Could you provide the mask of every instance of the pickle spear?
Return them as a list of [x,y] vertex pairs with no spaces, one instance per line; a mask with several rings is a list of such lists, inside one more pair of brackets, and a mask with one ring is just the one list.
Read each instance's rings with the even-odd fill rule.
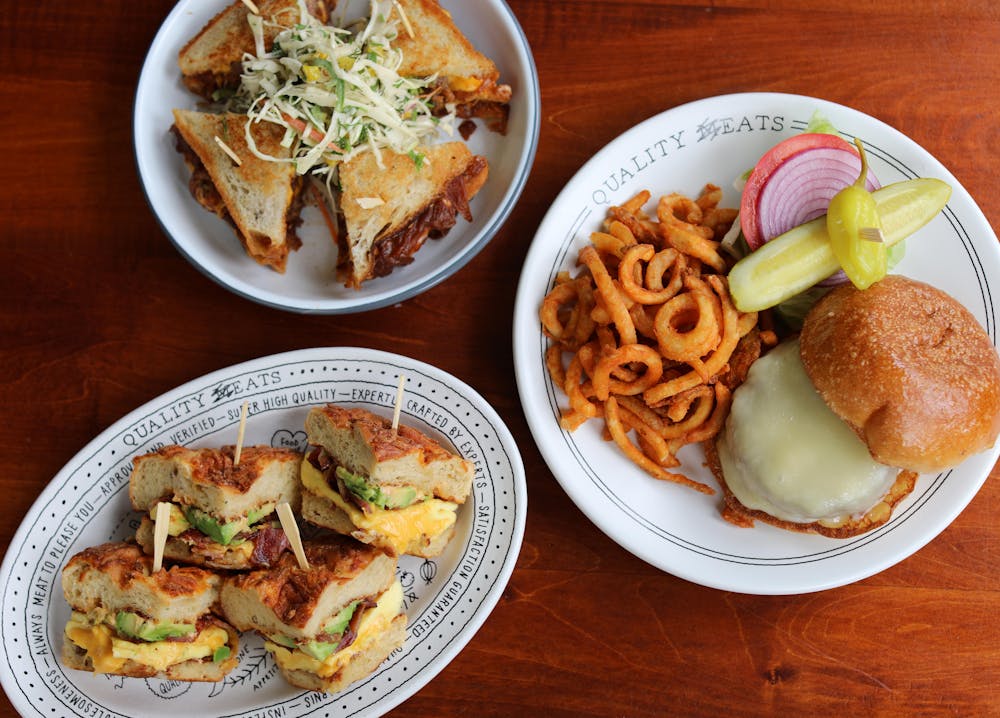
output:
[[[800,293],[833,274],[841,268],[831,246],[824,215],[774,238],[736,263],[729,273],[729,288],[737,308],[743,312],[758,311],[772,307]],[[886,248],[898,243],[925,225],[943,209],[951,195],[951,188],[946,182],[932,178],[918,178],[890,184],[872,193],[881,223]]]

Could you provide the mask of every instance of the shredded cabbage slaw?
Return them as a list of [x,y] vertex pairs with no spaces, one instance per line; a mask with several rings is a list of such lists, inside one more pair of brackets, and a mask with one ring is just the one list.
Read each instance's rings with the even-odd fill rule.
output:
[[[264,49],[264,22],[259,15],[251,14],[248,19],[255,38],[256,55],[244,55],[241,85],[229,106],[248,115],[246,137],[249,148],[259,159],[294,163],[298,175],[312,174],[324,179],[328,188],[336,179],[336,166],[362,152],[373,151],[381,167],[381,149],[410,155],[419,168],[427,159],[417,151],[421,144],[438,133],[454,134],[454,108],[441,118],[433,115],[430,97],[436,77],[406,78],[398,74],[403,54],[394,46],[401,22],[405,33],[411,28],[399,5],[392,0],[370,0],[369,17],[347,28],[322,25],[305,11],[304,3],[299,0],[302,22],[279,31],[269,52]],[[286,127],[281,146],[292,148],[291,159],[272,156],[258,149],[249,130],[255,122],[270,122]]]

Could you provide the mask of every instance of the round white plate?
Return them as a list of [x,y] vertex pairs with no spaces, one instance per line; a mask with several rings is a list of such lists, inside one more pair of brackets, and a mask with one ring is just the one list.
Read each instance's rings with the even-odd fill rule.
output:
[[[180,0],[155,36],[140,74],[134,106],[134,142],[139,175],[148,201],[162,227],[180,252],[198,269],[234,293],[268,306],[304,313],[338,314],[368,310],[396,303],[423,292],[452,275],[474,257],[498,231],[511,212],[527,180],[538,142],[540,101],[537,73],[526,36],[504,0],[446,0],[442,3],[475,46],[498,65],[502,81],[513,89],[507,135],[491,132],[481,122],[467,144],[474,153],[484,155],[489,161],[489,179],[470,204],[474,221],[470,224],[460,217],[455,227],[441,240],[429,240],[415,256],[413,263],[366,283],[358,290],[345,288],[334,276],[337,251],[317,207],[306,206],[299,233],[304,245],[290,255],[284,275],[260,265],[247,256],[230,225],[198,205],[188,190],[189,173],[170,134],[173,108],[195,109],[199,100],[183,86],[177,63],[178,52],[212,17],[228,4],[226,0]],[[347,0],[339,4],[359,10],[368,2]]]
[[[142,406],[103,432],[66,465],[42,493],[18,529],[0,570],[3,594],[0,630],[6,665],[0,676],[7,696],[22,715],[69,716],[304,716],[376,716],[396,706],[419,690],[453,659],[481,626],[497,602],[513,570],[523,536],[526,507],[525,473],[514,438],[489,404],[470,387],[438,369],[402,356],[359,348],[320,348],[275,355],[225,369],[188,383]],[[406,641],[373,674],[337,694],[327,695],[295,689],[284,682],[258,636],[243,634],[239,664],[225,680],[212,684],[112,677],[68,669],[59,661],[63,629],[70,613],[61,590],[60,573],[67,560],[85,547],[134,535],[138,514],[129,508],[128,483],[132,457],[170,443],[207,447],[235,443],[242,402],[249,402],[244,443],[305,448],[304,420],[310,406],[331,402],[364,407],[391,418],[400,374],[406,378],[400,421],[427,433],[475,464],[472,496],[459,510],[456,534],[440,558],[401,557],[398,574],[404,587],[408,629]]]
[[[572,499],[598,527],[627,550],[664,571],[699,584],[745,593],[778,594],[809,592],[846,584],[871,575],[909,556],[943,530],[972,499],[998,458],[999,448],[974,457],[948,473],[921,476],[914,491],[885,526],[853,539],[837,540],[789,532],[758,523],[753,529],[741,529],[725,522],[719,514],[720,492],[713,497],[652,479],[600,436],[601,422],[592,421],[570,434],[558,425],[559,409],[568,405],[564,394],[553,386],[543,364],[547,342],[540,329],[538,309],[557,272],[573,267],[578,251],[600,225],[610,204],[620,203],[644,188],[655,197],[675,191],[696,195],[708,181],[725,189],[724,206],[737,207],[739,196],[732,183],[777,142],[801,130],[817,109],[847,137],[863,139],[873,168],[883,184],[921,176],[945,179],[954,191],[943,213],[907,241],[906,256],[894,272],[926,281],[952,294],[972,311],[996,344],[997,308],[992,295],[1000,295],[1000,252],[994,232],[972,199],[951,174],[927,152],[893,128],[860,112],[818,99],[784,94],[754,93],[714,97],[668,110],[632,128],[600,151],[565,187],[541,224],[525,262],[518,290],[514,328],[515,365],[520,396],[531,431],[550,469]],[[698,445],[681,451],[683,472],[716,488]]]

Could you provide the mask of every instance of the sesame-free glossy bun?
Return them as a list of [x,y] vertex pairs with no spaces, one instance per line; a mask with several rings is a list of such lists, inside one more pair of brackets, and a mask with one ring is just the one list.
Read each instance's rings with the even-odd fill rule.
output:
[[862,292],[849,284],[837,287],[821,299],[807,315],[801,333],[801,357],[809,377],[829,407],[858,433],[877,462],[919,472],[936,472],[959,464],[967,457],[993,447],[1000,429],[1000,359],[988,336],[971,313],[949,295],[927,284],[891,274]]

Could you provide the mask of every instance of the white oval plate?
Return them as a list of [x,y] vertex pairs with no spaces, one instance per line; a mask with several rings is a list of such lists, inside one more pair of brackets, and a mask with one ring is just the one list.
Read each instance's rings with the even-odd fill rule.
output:
[[502,80],[513,88],[507,135],[490,132],[481,122],[467,144],[474,153],[484,155],[489,161],[489,179],[470,204],[474,222],[461,219],[443,239],[427,241],[409,265],[394,270],[389,276],[365,282],[360,290],[347,289],[334,276],[337,252],[317,207],[306,206],[299,233],[304,245],[290,255],[284,275],[260,265],[247,256],[230,225],[198,205],[188,190],[189,173],[170,135],[173,108],[195,108],[198,99],[183,86],[177,63],[178,50],[227,4],[226,0],[180,0],[161,26],[150,47],[138,83],[134,107],[134,143],[139,175],[148,201],[162,227],[175,246],[193,265],[230,291],[262,304],[302,313],[335,314],[363,311],[401,302],[436,285],[465,265],[492,239],[512,211],[528,177],[538,142],[540,101],[537,73],[528,42],[512,11],[503,0],[467,0],[442,3],[475,46],[497,64]]
[[[994,232],[971,197],[939,162],[900,132],[860,112],[819,99],[784,94],[750,93],[710,98],[668,110],[636,126],[607,145],[578,172],[560,194],[540,226],[524,265],[518,290],[514,324],[515,365],[520,396],[531,431],[551,471],[582,511],[606,534],[636,556],[669,573],[706,586],[753,594],[783,594],[815,591],[849,583],[879,572],[910,555],[942,531],[973,498],[997,460],[999,448],[971,458],[950,472],[921,476],[914,491],[885,526],[853,539],[837,540],[789,532],[758,523],[754,529],[741,529],[725,522],[719,515],[720,493],[713,497],[651,478],[600,437],[600,422],[589,422],[572,434],[558,426],[559,408],[568,405],[562,391],[554,388],[544,367],[545,338],[541,330],[537,311],[558,270],[572,269],[579,249],[600,225],[610,203],[620,203],[644,188],[657,197],[677,190],[693,196],[709,181],[725,189],[724,206],[739,206],[739,195],[732,183],[775,143],[803,129],[815,110],[819,110],[849,139],[858,136],[864,141],[872,166],[883,184],[920,176],[942,178],[954,190],[946,210],[907,242],[906,256],[894,271],[927,282],[949,292],[971,310],[996,344],[998,311],[992,295],[1000,295],[1000,252]],[[717,487],[698,445],[681,451],[683,471],[693,478]]]
[[[514,568],[524,530],[526,503],[525,473],[514,438],[490,405],[469,386],[436,368],[402,356],[359,348],[318,348],[275,355],[221,370],[172,390],[119,420],[86,446],[48,485],[22,522],[6,554],[0,574],[3,593],[0,631],[8,668],[0,673],[5,693],[22,715],[101,716],[142,716],[376,716],[392,708],[414,694],[450,662],[473,636],[496,604]],[[440,557],[430,560],[403,556],[397,571],[404,587],[408,629],[406,641],[373,674],[335,695],[297,690],[284,682],[257,635],[242,635],[239,666],[223,681],[213,684],[122,678],[66,669],[58,658],[69,610],[61,590],[60,573],[67,560],[85,547],[134,535],[137,513],[130,509],[127,489],[132,457],[169,443],[208,447],[235,443],[242,402],[250,406],[244,443],[304,448],[304,419],[310,406],[332,402],[365,407],[391,418],[400,374],[407,377],[399,421],[428,433],[475,464],[473,494],[459,512],[456,535]]]

